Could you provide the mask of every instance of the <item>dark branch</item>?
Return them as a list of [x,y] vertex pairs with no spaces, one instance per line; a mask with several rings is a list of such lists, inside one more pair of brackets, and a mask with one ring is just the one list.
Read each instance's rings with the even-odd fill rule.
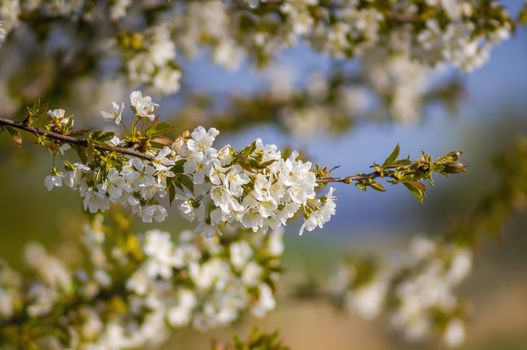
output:
[[317,179],[318,184],[319,183],[339,183],[350,184],[354,181],[358,181],[370,179],[373,179],[380,176],[380,173],[376,172],[371,172],[373,173],[363,174],[359,174],[351,176],[343,177],[332,177],[328,176]]
[[[78,138],[51,131],[45,130],[8,119],[0,118],[0,126],[7,126],[26,131],[34,134],[38,136],[42,136],[65,143],[75,144],[84,147],[88,147],[89,143],[87,139],[83,138]],[[116,146],[95,144],[93,147],[100,150],[112,151],[123,154],[136,157],[143,159],[152,161],[154,157],[133,149],[120,147]]]

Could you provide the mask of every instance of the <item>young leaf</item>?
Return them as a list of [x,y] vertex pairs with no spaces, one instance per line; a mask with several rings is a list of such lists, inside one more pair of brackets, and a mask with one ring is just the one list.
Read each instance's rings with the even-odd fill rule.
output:
[[176,192],[174,183],[171,178],[169,181],[167,181],[168,190],[169,196],[169,202],[171,206],[175,198]]
[[414,180],[406,179],[401,182],[410,190],[410,191],[413,195],[417,197],[420,202],[422,203],[425,195],[426,187],[425,185],[419,182],[418,182]]
[[384,192],[386,191],[384,187],[384,186],[379,183],[375,181],[373,181],[368,185],[371,187],[376,190],[380,192]]
[[187,176],[182,174],[177,174],[177,180],[182,184],[188,189],[192,192],[193,192],[193,183],[191,179]]
[[392,152],[388,157],[383,164],[383,166],[386,166],[391,164],[396,160],[399,155],[400,151],[400,147],[399,143],[398,143]]
[[175,126],[171,124],[164,122],[158,122],[145,132],[147,133],[146,134],[151,137],[153,137],[160,136],[165,134]]
[[96,141],[103,142],[109,141],[114,137],[114,133],[112,132],[103,132],[99,133],[97,132],[95,133],[94,134],[94,138]]
[[71,147],[75,150],[78,155],[80,159],[83,163],[87,163],[88,159],[88,154],[86,148],[78,145],[76,144],[71,144]]
[[185,159],[181,159],[181,160],[176,161],[174,166],[173,166],[171,170],[176,174],[180,174],[184,173],[184,164],[186,161]]
[[409,159],[402,159],[392,162],[391,165],[392,167],[396,167],[407,166],[411,164],[413,162]]
[[442,155],[435,160],[435,163],[441,164],[453,162],[458,160],[460,157],[462,153],[458,151],[453,151]]
[[247,146],[239,152],[237,156],[240,158],[246,157],[251,154],[253,153],[256,148],[256,142],[252,142],[251,144]]

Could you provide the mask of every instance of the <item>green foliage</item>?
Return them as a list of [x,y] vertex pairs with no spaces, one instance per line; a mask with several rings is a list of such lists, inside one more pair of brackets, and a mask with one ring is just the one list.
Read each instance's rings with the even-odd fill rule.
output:
[[254,328],[247,339],[243,340],[236,335],[232,343],[226,344],[215,341],[210,350],[289,350],[290,348],[284,345],[280,339],[280,336],[278,331],[271,333],[266,333],[256,328]]
[[458,151],[449,152],[439,157],[435,160],[428,154],[424,152],[420,158],[413,161],[408,158],[398,159],[400,152],[400,147],[398,143],[394,149],[381,165],[376,163],[371,166],[375,171],[367,174],[358,174],[354,176],[339,178],[332,177],[331,174],[337,167],[328,170],[325,166],[321,167],[317,166],[315,171],[319,180],[323,185],[332,182],[339,182],[347,184],[355,183],[355,186],[364,191],[370,188],[381,192],[385,192],[385,187],[376,180],[379,178],[387,178],[389,183],[394,185],[399,184],[403,184],[420,202],[424,201],[426,189],[425,181],[433,186],[434,182],[432,177],[433,173],[438,173],[445,176],[462,173],[466,171],[465,165],[459,161],[462,153]]
[[386,159],[383,164],[383,167],[385,167],[393,164],[399,155],[400,151],[400,146],[398,143],[392,152]]

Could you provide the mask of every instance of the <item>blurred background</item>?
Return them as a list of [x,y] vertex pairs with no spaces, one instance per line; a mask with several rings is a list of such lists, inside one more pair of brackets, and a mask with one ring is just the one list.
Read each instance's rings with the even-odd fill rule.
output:
[[[225,339],[233,334],[247,334],[254,324],[271,331],[279,328],[286,344],[293,349],[425,349],[442,348],[436,343],[409,345],[401,342],[382,321],[369,323],[339,311],[326,302],[291,298],[291,291],[307,280],[324,281],[334,270],[345,252],[351,250],[372,252],[381,256],[395,256],[404,251],[410,237],[416,234],[438,235],[442,233],[450,219],[470,213],[483,195],[493,190],[497,178],[492,166],[493,156],[510,147],[518,135],[527,132],[527,33],[520,29],[519,33],[494,49],[487,65],[468,75],[459,76],[464,85],[464,95],[455,113],[440,106],[428,105],[419,121],[409,123],[360,121],[342,133],[322,133],[307,139],[294,138],[273,125],[254,125],[233,133],[223,132],[218,143],[240,147],[259,137],[266,142],[303,150],[313,161],[333,166],[341,165],[335,174],[344,175],[366,171],[373,161],[381,162],[398,142],[401,146],[401,154],[418,157],[422,149],[436,156],[451,150],[462,150],[470,171],[464,175],[446,179],[436,178],[436,188],[429,189],[426,201],[422,205],[403,188],[389,187],[386,193],[364,192],[349,186],[337,186],[339,202],[336,217],[323,229],[298,237],[298,225],[288,226],[284,264],[286,272],[279,288],[278,309],[262,321],[248,318],[227,329],[201,334],[194,331],[177,332],[166,348],[208,348],[211,338]],[[75,257],[68,240],[79,229],[82,218],[81,202],[76,193],[66,190],[47,191],[43,182],[52,164],[45,151],[26,145],[18,150],[4,136],[0,141],[0,256],[14,267],[24,269],[22,255],[24,244],[36,240]],[[471,301],[471,317],[467,329],[467,341],[461,349],[527,349],[527,216],[518,214],[507,222],[503,236],[482,238],[475,257],[474,271],[460,293]],[[237,71],[229,72],[211,63],[205,54],[195,59],[183,61],[185,89],[220,98],[227,92],[240,91],[246,94],[257,92],[264,84],[266,77],[249,64],[243,64]],[[300,78],[310,72],[326,72],[333,61],[302,46],[281,53],[278,64],[289,72],[298,86],[307,83]],[[161,120],[182,104],[177,96],[155,100],[162,104]],[[159,227],[175,233],[187,225],[174,214]],[[116,97],[127,96],[128,91],[111,90],[111,94],[102,94],[97,103],[107,107]],[[95,113],[84,113],[75,107],[74,114],[81,114],[85,125],[93,124],[99,116]],[[145,229],[144,224],[137,223],[137,230]],[[93,97],[101,92],[92,90]]]

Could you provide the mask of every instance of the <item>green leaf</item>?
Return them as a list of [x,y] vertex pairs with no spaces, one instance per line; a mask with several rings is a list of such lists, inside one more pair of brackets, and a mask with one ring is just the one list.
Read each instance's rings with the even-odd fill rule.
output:
[[247,156],[248,156],[253,153],[256,149],[256,143],[255,141],[243,149],[239,152],[238,157]]
[[394,149],[388,157],[383,164],[383,166],[386,166],[391,164],[396,160],[399,155],[400,151],[400,147],[399,142]]
[[86,148],[81,146],[77,144],[71,144],[72,148],[75,150],[79,157],[82,163],[87,163],[88,161],[88,154]]
[[249,164],[252,169],[261,169],[264,167],[260,166],[260,163],[255,159],[250,158],[252,159],[249,160]]
[[397,160],[391,163],[391,166],[394,167],[408,166],[408,165],[412,164],[412,161],[409,159],[399,159],[401,160]]
[[180,174],[184,173],[184,165],[186,161],[185,159],[181,159],[181,160],[176,161],[175,165],[170,170],[176,174]]
[[168,187],[169,199],[170,206],[172,204],[175,198],[176,192],[174,183],[171,178],[167,183]]
[[109,141],[116,135],[112,132],[103,132],[98,139],[98,141],[104,142],[107,141]]
[[414,180],[406,179],[401,182],[410,190],[410,191],[413,195],[417,197],[420,202],[423,202],[425,194],[426,188],[427,187],[423,184]]
[[266,168],[273,164],[276,161],[272,159],[273,160],[271,160],[264,162],[260,163],[260,165],[262,168]]
[[147,136],[154,137],[163,135],[167,133],[167,132],[175,127],[174,125],[169,123],[163,122],[158,122],[146,131]]
[[376,190],[380,192],[384,192],[387,190],[384,187],[384,186],[377,182],[373,181],[368,185],[371,187]]
[[114,132],[109,132],[97,131],[92,134],[92,138],[94,141],[103,142],[110,141],[114,136],[115,135]]
[[187,176],[183,174],[177,174],[177,178],[178,182],[185,186],[188,189],[192,192],[193,192],[193,183],[191,179]]
[[435,163],[441,164],[453,162],[458,160],[460,157],[462,153],[463,152],[455,151],[451,151],[453,152],[449,152],[439,157],[435,160]]

